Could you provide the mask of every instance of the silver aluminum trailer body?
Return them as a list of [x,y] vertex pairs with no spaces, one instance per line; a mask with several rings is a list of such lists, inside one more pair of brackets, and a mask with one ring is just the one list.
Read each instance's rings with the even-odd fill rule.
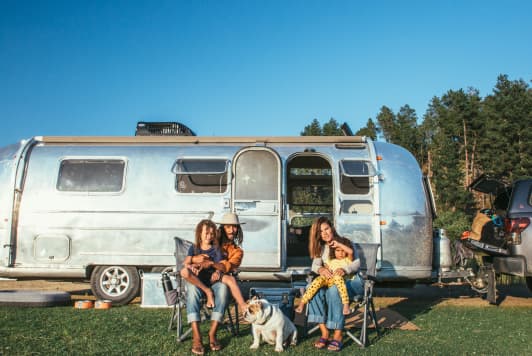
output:
[[0,239],[2,243],[0,276],[23,278],[90,278],[95,295],[119,302],[127,302],[139,291],[138,270],[157,270],[174,264],[174,235],[193,241],[195,225],[203,218],[218,220],[225,211],[237,212],[244,224],[244,256],[241,275],[244,279],[277,279],[308,269],[308,229],[312,220],[319,215],[327,215],[333,220],[340,234],[358,242],[377,242],[381,244],[379,277],[385,281],[430,280],[432,271],[432,216],[429,194],[417,162],[409,152],[396,145],[372,141],[362,137],[171,137],[138,136],[134,137],[39,137],[0,149]]

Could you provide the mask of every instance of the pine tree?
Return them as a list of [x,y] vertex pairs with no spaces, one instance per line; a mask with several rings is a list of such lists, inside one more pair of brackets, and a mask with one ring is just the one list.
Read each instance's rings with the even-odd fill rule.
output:
[[343,133],[341,128],[338,123],[334,118],[330,118],[328,122],[323,125],[322,131],[324,136],[343,136]]
[[379,130],[386,142],[392,142],[395,138],[396,124],[396,120],[395,115],[389,107],[383,106],[377,116],[377,121],[379,126]]
[[301,133],[300,136],[343,136],[343,132],[340,126],[336,120],[332,118],[326,123],[322,127],[316,117],[309,126],[308,124]]
[[532,176],[532,158],[529,153],[532,142],[532,135],[530,127],[532,126],[532,89],[522,80],[510,81],[506,75],[500,75],[492,95],[486,97],[483,104],[484,116],[484,124],[481,133],[482,140],[480,144],[480,150],[479,154],[482,162],[482,170],[489,174],[504,178],[509,182],[520,177]]
[[396,136],[392,142],[405,148],[413,154],[420,163],[421,161],[421,134],[418,129],[417,120],[417,116],[414,109],[412,109],[408,104],[400,108],[399,112],[396,116],[395,134]]
[[366,124],[366,126],[358,130],[355,134],[357,136],[365,136],[370,138],[374,141],[378,140],[377,139],[378,134],[380,131],[376,124],[375,124],[371,118],[369,118]]
[[425,117],[427,123],[424,127],[430,134],[430,140],[431,164],[434,172],[432,181],[435,187],[438,208],[453,211],[457,210],[468,211],[472,208],[473,200],[471,193],[467,191],[466,183],[469,169],[465,166],[465,156],[468,151],[464,133],[468,131],[467,127],[471,126],[470,119],[472,115],[473,103],[478,102],[478,95],[470,96],[461,90],[447,92],[441,99],[433,98]]
[[302,136],[321,136],[322,134],[322,130],[321,126],[319,122],[316,118],[314,118],[310,125],[305,126],[304,130],[299,134]]

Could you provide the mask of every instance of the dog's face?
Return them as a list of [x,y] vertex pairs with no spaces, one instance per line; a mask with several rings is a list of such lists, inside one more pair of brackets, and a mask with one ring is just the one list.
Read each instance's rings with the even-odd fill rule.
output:
[[252,324],[257,321],[262,319],[264,313],[263,312],[263,305],[265,301],[257,298],[258,297],[253,297],[253,298],[247,301],[247,309],[244,314],[244,319],[248,322]]

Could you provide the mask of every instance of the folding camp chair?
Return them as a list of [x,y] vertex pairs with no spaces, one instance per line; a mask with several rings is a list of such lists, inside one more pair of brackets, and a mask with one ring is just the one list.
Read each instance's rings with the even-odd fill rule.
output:
[[[355,296],[355,307],[352,313],[345,318],[348,319],[363,308],[363,317],[361,330],[359,338],[352,333],[350,328],[344,328],[347,335],[361,347],[367,346],[368,342],[367,334],[368,326],[368,319],[373,322],[378,337],[380,337],[380,332],[373,299],[373,291],[376,280],[376,270],[377,254],[380,244],[372,243],[356,243],[355,246],[358,257],[360,260],[360,273],[363,280],[364,294],[361,296]],[[303,326],[307,329],[306,318],[296,315],[296,324]],[[306,334],[310,334],[318,329],[318,324],[309,330]]]
[[364,283],[364,294],[361,300],[357,302],[355,311],[363,307],[363,318],[360,336],[357,338],[350,330],[346,330],[346,334],[361,347],[367,346],[368,342],[367,336],[368,324],[368,319],[373,322],[378,337],[380,337],[380,332],[373,299],[373,292],[374,286],[377,281],[376,276],[376,271],[377,255],[380,244],[370,243],[356,243],[355,245],[361,265],[360,269]]
[[[191,327],[184,331],[182,315],[182,310],[186,308],[186,284],[180,274],[180,271],[188,251],[192,243],[178,237],[174,237],[175,243],[175,252],[176,264],[175,271],[167,274],[176,278],[176,289],[170,289],[169,283],[163,283],[167,305],[172,306],[172,313],[168,328],[169,332],[175,325],[176,329],[177,341],[181,343],[192,331]],[[224,325],[230,333],[234,336],[238,335],[239,330],[238,309],[235,302],[234,309],[234,317],[231,313],[231,305],[226,308],[227,318]],[[210,311],[205,305],[206,300],[202,300],[202,307],[200,312],[202,321],[210,319]]]

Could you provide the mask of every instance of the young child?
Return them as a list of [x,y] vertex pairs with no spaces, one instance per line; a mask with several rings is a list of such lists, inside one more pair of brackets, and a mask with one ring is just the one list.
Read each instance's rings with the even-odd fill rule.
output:
[[[184,266],[180,273],[182,277],[190,283],[201,289],[205,294],[207,299],[206,303],[206,307],[211,308],[215,306],[214,295],[210,287],[213,283],[221,282],[227,285],[242,311],[247,307],[235,277],[231,275],[223,273],[225,266],[220,263],[225,258],[220,247],[219,236],[217,233],[216,226],[212,221],[206,219],[199,222],[196,227],[195,240],[195,244],[190,247],[184,262]],[[202,268],[200,264],[193,263],[193,257],[198,255],[205,255],[201,260],[207,260],[210,261],[202,265],[207,267]]]
[[[347,275],[343,277],[338,275],[334,275],[330,278],[326,278],[322,276],[317,276],[311,283],[302,297],[296,310],[297,313],[301,313],[304,311],[304,307],[318,291],[321,287],[330,287],[334,284],[337,288],[343,305],[343,314],[346,315],[350,314],[349,297],[344,279]],[[338,247],[330,250],[330,259],[324,264],[330,271],[332,273],[338,269],[348,266],[353,261],[342,248]]]
[[[216,232],[216,225],[211,221],[206,219],[201,221],[196,225],[195,238],[195,243],[191,246],[183,263],[184,267],[180,271],[181,276],[187,281],[202,290],[205,294],[207,299],[206,305],[209,309],[215,307],[214,294],[210,288],[212,281],[212,274],[217,271],[214,267],[215,264],[220,262],[223,258]],[[192,258],[200,254],[208,256],[213,263],[207,268],[201,268],[201,266],[193,263]]]

